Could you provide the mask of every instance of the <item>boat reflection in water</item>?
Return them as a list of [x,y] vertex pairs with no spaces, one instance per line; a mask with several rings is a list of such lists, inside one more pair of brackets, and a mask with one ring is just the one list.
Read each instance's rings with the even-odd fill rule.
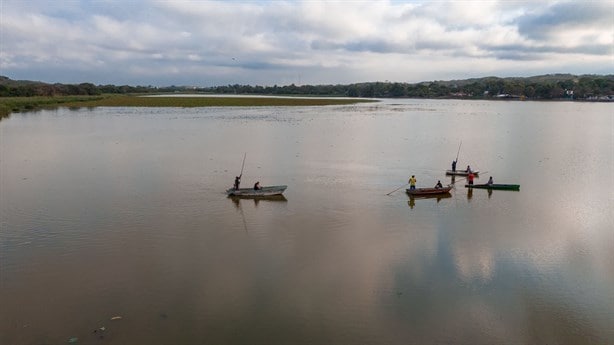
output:
[[262,201],[267,202],[287,202],[286,197],[282,194],[277,195],[265,196],[233,196],[231,195],[227,198],[231,199],[235,206],[235,207],[240,208],[240,200],[253,200],[255,207]]
[[416,200],[433,199],[435,199],[438,204],[442,199],[452,198],[451,197],[451,193],[447,193],[432,195],[421,195],[419,196],[409,195],[408,205],[412,210],[414,208]]
[[[263,196],[237,196],[229,195],[227,198],[231,200],[234,205],[236,209],[241,215],[242,220],[244,229],[246,233],[249,233],[248,228],[248,223],[242,208],[241,204],[244,204],[244,208],[246,202],[250,202],[250,198],[254,203],[254,208],[258,208],[259,202],[284,203],[288,202],[284,195],[278,194],[279,195]],[[240,201],[243,200],[243,202]]]

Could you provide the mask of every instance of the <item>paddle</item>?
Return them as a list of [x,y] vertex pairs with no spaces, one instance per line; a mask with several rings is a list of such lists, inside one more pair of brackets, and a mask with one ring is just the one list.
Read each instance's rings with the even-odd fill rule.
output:
[[456,158],[456,160],[454,161],[458,162],[459,152],[460,154],[460,150],[462,143],[462,139],[461,142],[460,142]]
[[244,165],[246,157],[246,153],[244,153],[244,158],[242,164],[241,172],[239,176],[240,176],[241,178],[242,174],[244,168]]
[[241,171],[240,175],[235,178],[235,183],[234,181],[233,187],[236,191],[237,190],[239,189],[240,179],[241,179],[244,167],[244,165],[246,157],[246,153],[245,152],[242,164]]
[[400,189],[408,185],[408,183],[405,184],[394,190],[386,194],[387,195],[389,195],[393,193],[394,192],[395,192]]

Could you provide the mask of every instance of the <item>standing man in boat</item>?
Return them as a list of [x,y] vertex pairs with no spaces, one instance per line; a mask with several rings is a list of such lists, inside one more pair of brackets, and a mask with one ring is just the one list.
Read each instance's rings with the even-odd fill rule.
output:
[[413,174],[409,180],[410,188],[410,190],[415,190],[416,183],[416,179],[414,175]]
[[454,172],[456,171],[456,167],[457,161],[455,160],[453,160],[452,165],[452,171]]
[[234,184],[234,188],[235,190],[239,190],[240,181],[241,177],[241,175],[237,176],[235,178]]
[[474,176],[473,172],[469,172],[468,177],[468,183],[469,185],[473,185],[474,177]]

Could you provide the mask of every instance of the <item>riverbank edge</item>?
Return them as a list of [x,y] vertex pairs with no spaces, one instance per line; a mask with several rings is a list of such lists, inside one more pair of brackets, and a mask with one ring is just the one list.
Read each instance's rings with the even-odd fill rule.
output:
[[0,118],[7,117],[14,113],[61,107],[79,108],[84,107],[177,107],[206,107],[245,106],[310,106],[343,105],[370,102],[377,102],[377,100],[348,98],[328,98],[306,97],[297,98],[291,97],[265,97],[217,96],[207,97],[188,95],[177,97],[177,94],[161,95],[144,97],[140,94],[133,95],[106,95],[84,96],[56,96],[44,97],[40,96],[30,97],[0,97]]

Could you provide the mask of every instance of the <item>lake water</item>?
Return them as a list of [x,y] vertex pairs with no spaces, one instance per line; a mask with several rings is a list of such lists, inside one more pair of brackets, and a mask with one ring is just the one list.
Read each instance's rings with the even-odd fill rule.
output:
[[[129,108],[63,109],[17,114],[0,121],[0,344],[251,344],[408,344],[453,343],[476,344],[614,344],[614,119],[612,103],[387,100],[377,103],[346,106],[246,108]],[[458,167],[470,166],[483,172],[476,183],[483,183],[492,175],[496,183],[521,184],[520,191],[468,191],[459,177],[449,198],[410,199],[402,187],[413,173],[422,188],[452,182],[445,175],[461,144]],[[246,152],[242,185],[289,185],[284,198],[275,200],[229,199],[223,194],[239,173]]]

